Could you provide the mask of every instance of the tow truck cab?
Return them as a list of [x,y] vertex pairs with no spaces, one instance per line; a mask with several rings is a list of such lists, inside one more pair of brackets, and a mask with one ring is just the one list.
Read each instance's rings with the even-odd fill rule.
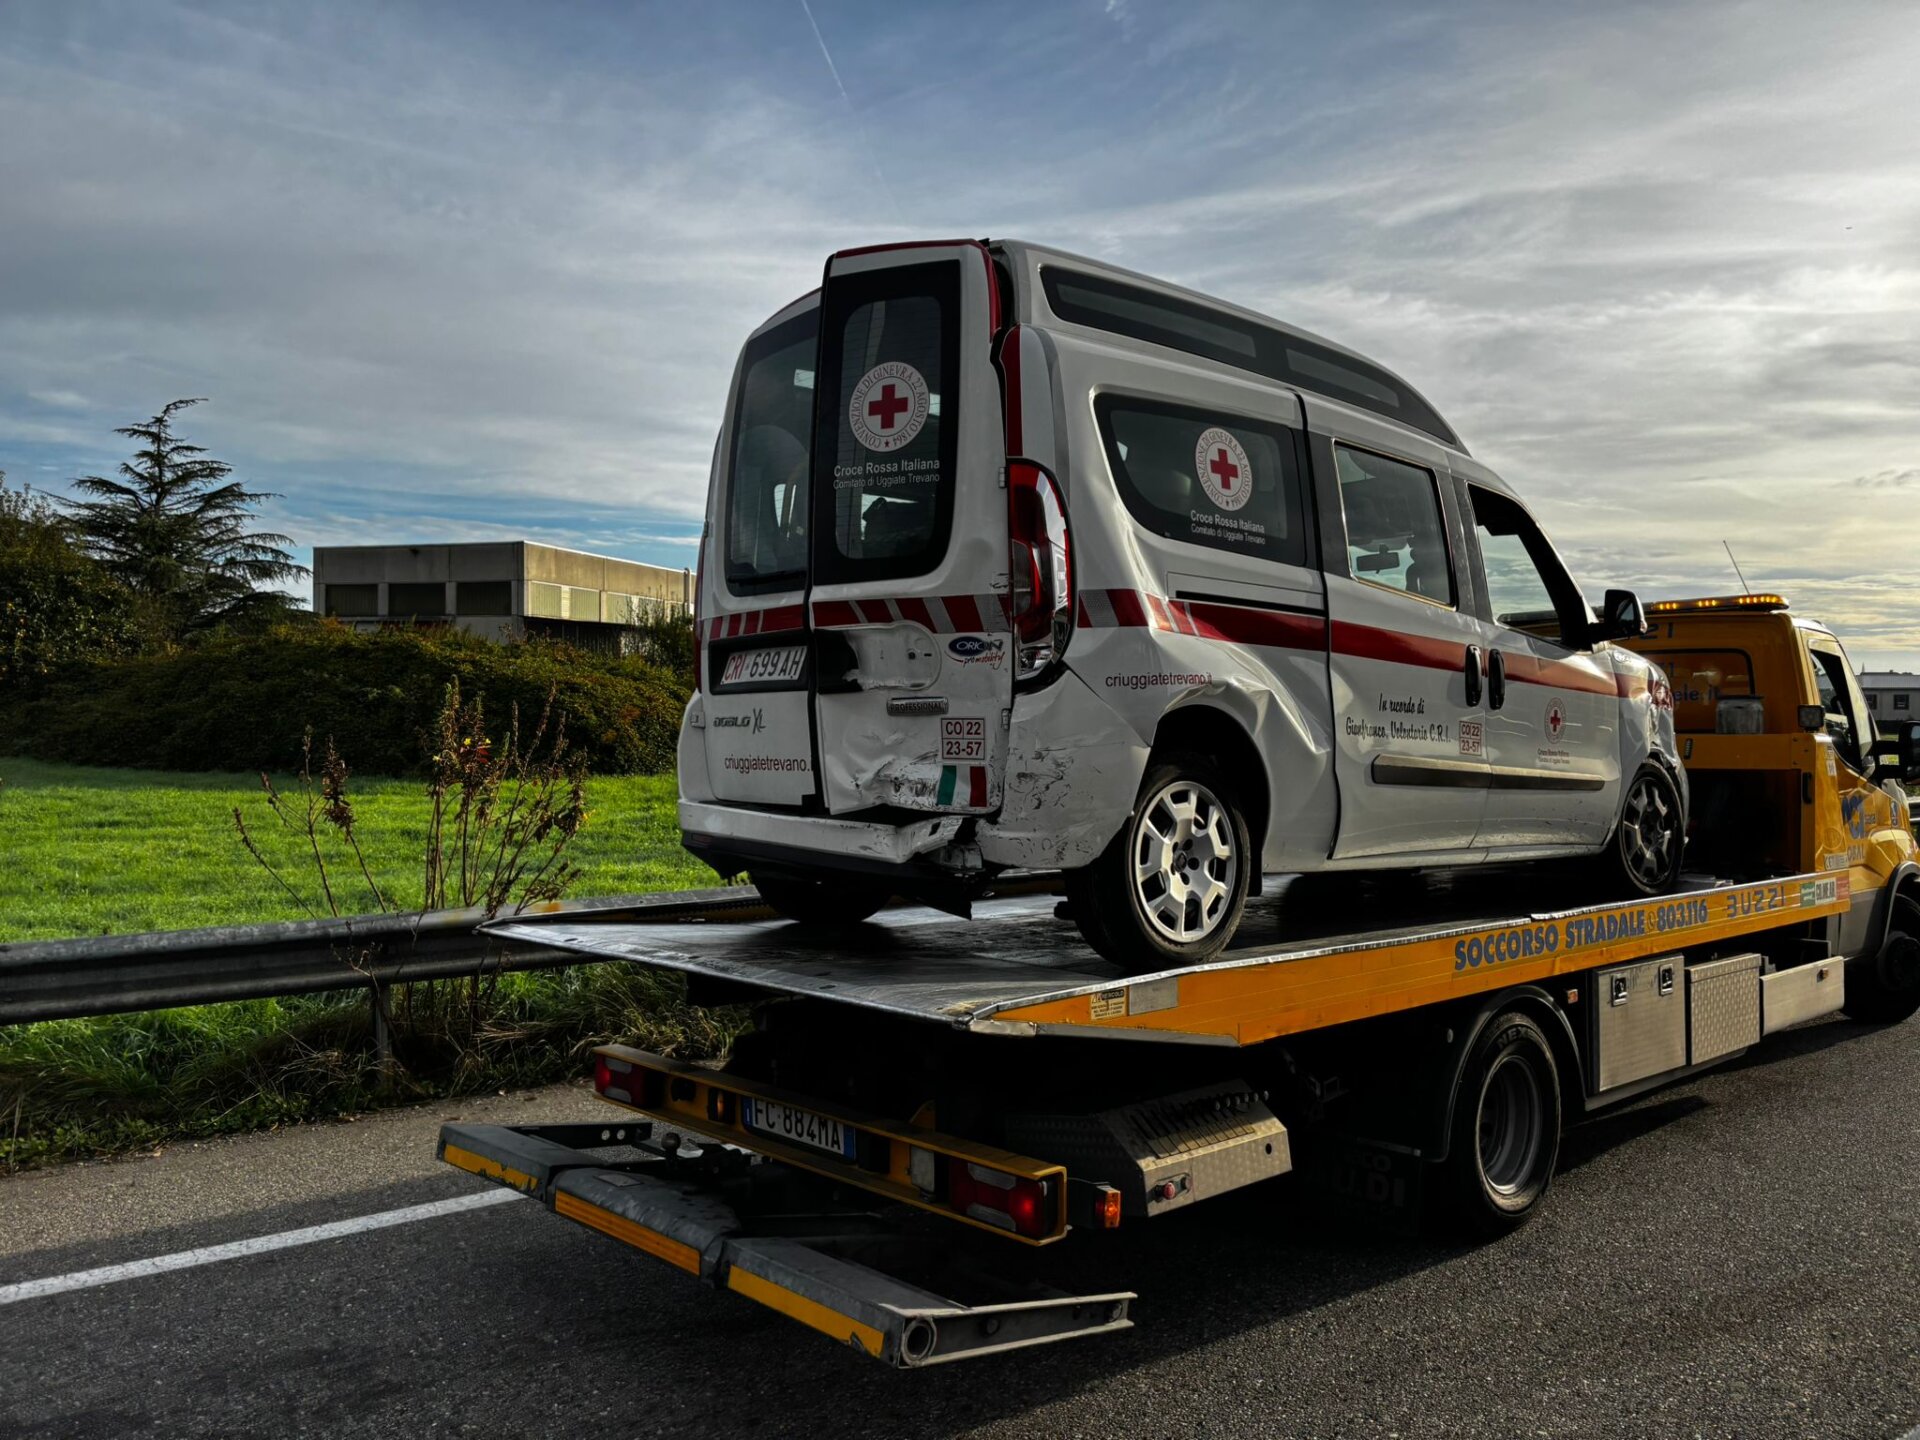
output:
[[1871,953],[1884,935],[1895,891],[1915,880],[1914,839],[1908,798],[1902,784],[1915,760],[1908,747],[1880,742],[1853,667],[1837,635],[1817,621],[1792,615],[1781,596],[1761,594],[1655,602],[1646,608],[1651,632],[1628,645],[1664,668],[1671,685],[1675,727],[1693,798],[1687,857],[1689,868],[1733,877],[1812,872],[1846,874],[1853,906],[1841,919],[1833,949],[1844,956]]

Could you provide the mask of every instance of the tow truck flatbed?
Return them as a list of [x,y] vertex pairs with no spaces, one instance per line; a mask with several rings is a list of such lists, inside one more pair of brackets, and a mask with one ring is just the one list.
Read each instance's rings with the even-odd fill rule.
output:
[[[1698,876],[1658,900],[1579,904],[1569,887],[1531,875],[1525,883],[1536,907],[1515,910],[1513,872],[1463,871],[1421,877],[1283,878],[1250,905],[1235,947],[1208,964],[1127,977],[1088,948],[1046,893],[980,901],[969,920],[915,905],[893,909],[839,933],[821,934],[775,919],[741,919],[737,897],[717,909],[706,895],[649,909],[644,918],[503,919],[487,927],[491,934],[657,967],[757,992],[798,996],[994,1035],[1097,1037],[1240,1046],[1649,956],[1713,946],[1751,934],[1840,914],[1850,905],[1847,876],[1809,873],[1738,884]],[[1388,907],[1414,922],[1385,928],[1360,923]]]

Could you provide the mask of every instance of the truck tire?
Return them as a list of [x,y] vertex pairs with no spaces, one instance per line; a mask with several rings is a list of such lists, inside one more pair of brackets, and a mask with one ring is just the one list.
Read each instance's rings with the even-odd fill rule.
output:
[[1244,910],[1253,859],[1246,820],[1214,762],[1193,752],[1170,752],[1150,762],[1128,821],[1095,862],[1066,876],[1070,912],[1090,946],[1130,975],[1198,963],[1220,952],[1232,938]]
[[886,904],[892,895],[876,883],[854,876],[804,878],[781,874],[755,874],[750,877],[763,900],[785,919],[814,928],[836,928],[856,925],[868,919]]
[[1442,1190],[1449,1216],[1464,1233],[1479,1239],[1494,1239],[1519,1227],[1532,1216],[1547,1191],[1555,1169],[1561,1133],[1561,1100],[1557,1068],[1550,1043],[1536,1021],[1521,1010],[1504,1011],[1483,1029],[1462,1072],[1451,1118],[1448,1158],[1443,1164]]
[[1920,1008],[1920,904],[1907,894],[1894,897],[1892,917],[1885,941],[1873,957],[1862,956],[1848,963],[1845,974],[1845,1013],[1852,1019],[1868,1023],[1891,1024],[1904,1020]]
[[1669,893],[1679,882],[1687,821],[1674,781],[1660,765],[1650,762],[1642,764],[1624,791],[1620,817],[1601,860],[1609,887],[1638,897]]

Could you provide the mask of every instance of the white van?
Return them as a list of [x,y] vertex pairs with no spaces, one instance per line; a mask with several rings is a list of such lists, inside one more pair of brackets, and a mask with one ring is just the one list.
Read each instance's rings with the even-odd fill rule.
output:
[[1645,629],[1637,598],[1610,590],[1598,619],[1524,506],[1405,381],[1351,351],[1247,311],[1101,263],[1017,242],[941,241],[842,251],[829,259],[822,288],[788,305],[752,334],[739,361],[712,470],[698,594],[700,685],[685,714],[678,759],[684,843],[726,876],[746,870],[777,910],[801,922],[852,923],[899,893],[957,910],[1008,867],[1064,869],[1072,915],[1098,950],[1135,972],[1194,962],[1223,947],[1264,874],[1600,855],[1631,892],[1659,893],[1678,879],[1687,786],[1675,749],[1671,695],[1657,666],[1609,642]]

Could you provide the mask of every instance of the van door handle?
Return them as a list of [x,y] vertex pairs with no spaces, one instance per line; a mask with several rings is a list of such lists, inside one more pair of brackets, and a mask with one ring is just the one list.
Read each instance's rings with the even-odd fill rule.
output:
[[1489,705],[1491,709],[1498,710],[1504,706],[1506,680],[1504,658],[1501,652],[1496,649],[1490,652],[1488,667],[1488,685]]
[[1466,703],[1470,706],[1476,706],[1480,703],[1482,692],[1481,666],[1482,662],[1482,651],[1480,646],[1470,644],[1465,647],[1464,675],[1465,679]]

